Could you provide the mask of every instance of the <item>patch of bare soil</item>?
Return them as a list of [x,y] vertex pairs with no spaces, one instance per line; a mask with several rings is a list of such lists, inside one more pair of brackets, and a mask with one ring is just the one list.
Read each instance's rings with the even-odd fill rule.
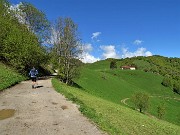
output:
[[[38,86],[41,86],[34,89],[31,88],[31,81],[24,81],[17,85],[0,93],[0,110],[10,110],[8,111],[15,110],[12,116],[11,114],[8,118],[0,120],[0,134],[3,135],[99,135],[106,134],[99,130],[96,126],[80,113],[76,105],[71,102],[72,101],[67,101],[65,97],[55,91],[52,87],[50,79],[43,79],[38,81]],[[2,113],[1,116],[3,117],[5,114]]]

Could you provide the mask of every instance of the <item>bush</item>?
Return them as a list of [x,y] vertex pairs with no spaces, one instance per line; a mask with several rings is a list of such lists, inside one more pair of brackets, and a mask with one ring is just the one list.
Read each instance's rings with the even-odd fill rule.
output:
[[179,94],[180,94],[180,83],[177,81],[175,81],[173,87],[173,91]]
[[112,60],[110,64],[110,69],[114,69],[117,68],[117,64],[115,60]]
[[170,77],[166,76],[165,76],[162,82],[163,85],[167,87],[171,87],[170,88],[172,87],[172,79]]
[[159,104],[157,107],[157,110],[158,116],[161,120],[162,118],[165,114],[165,110],[166,110],[164,102],[163,104]]

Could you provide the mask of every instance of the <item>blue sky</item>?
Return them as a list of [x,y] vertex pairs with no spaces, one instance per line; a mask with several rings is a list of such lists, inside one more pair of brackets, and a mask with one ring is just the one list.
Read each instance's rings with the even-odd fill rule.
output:
[[[80,36],[84,45],[84,62],[93,62],[96,60],[103,59],[111,57],[118,58],[122,58],[143,55],[143,56],[156,55],[160,55],[168,57],[176,57],[180,58],[180,0],[53,0],[49,1],[37,0],[27,0],[40,10],[44,11],[47,16],[49,20],[54,20],[60,17],[71,17],[74,22],[78,24]],[[18,4],[22,0],[9,0],[13,4]]]

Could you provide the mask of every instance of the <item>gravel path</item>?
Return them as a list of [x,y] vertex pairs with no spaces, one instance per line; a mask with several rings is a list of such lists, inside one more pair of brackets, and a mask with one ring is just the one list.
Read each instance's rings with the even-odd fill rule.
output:
[[11,117],[6,119],[0,120],[0,135],[99,135],[106,134],[101,131],[93,124],[79,112],[77,106],[70,101],[66,101],[65,97],[55,91],[52,87],[50,79],[46,79],[42,80],[38,80],[38,84],[39,88],[33,89],[31,87],[31,81],[24,81],[17,85],[0,93],[0,110],[7,109],[15,109],[15,114]]

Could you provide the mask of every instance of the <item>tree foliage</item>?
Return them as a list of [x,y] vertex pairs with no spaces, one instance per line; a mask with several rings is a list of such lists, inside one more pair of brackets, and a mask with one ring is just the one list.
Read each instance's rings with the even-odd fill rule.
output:
[[170,87],[171,89],[172,85],[172,80],[169,76],[165,76],[162,82],[163,85],[167,87]]
[[46,15],[43,12],[39,10],[31,4],[27,2],[22,2],[22,3],[19,8],[20,8],[21,12],[22,12],[21,15],[23,19],[21,22],[27,26],[30,31],[37,35],[38,38],[41,43],[47,41],[49,38],[49,32],[50,24],[47,18],[46,19]]
[[149,96],[145,93],[141,92],[138,92],[134,94],[131,99],[132,99],[133,102],[136,108],[138,108],[140,111],[141,112],[145,111],[145,109],[146,111],[149,105]]
[[161,105],[160,103],[157,107],[158,118],[162,119],[165,114],[166,110],[165,105],[163,102]]
[[71,80],[78,75],[78,68],[81,62],[78,59],[82,51],[81,46],[80,39],[78,35],[77,29],[78,29],[77,25],[73,22],[71,18],[58,18],[52,28],[52,34],[54,47],[53,48],[53,58],[56,58],[55,63],[58,63],[59,71],[59,76],[62,81],[68,84],[69,84],[73,81]]
[[110,63],[110,69],[116,69],[117,67],[117,62],[114,60],[113,59]]
[[4,1],[0,6],[1,10],[0,11],[0,22],[1,26],[0,27],[0,61],[4,61],[14,67],[20,71],[24,71],[29,67],[33,65],[39,65],[43,63],[47,59],[46,54],[46,50],[39,44],[38,39],[36,35],[30,31],[28,29],[25,24],[20,23],[16,17],[10,12],[14,12],[9,10],[9,3],[8,3]]
[[180,94],[180,82],[176,81],[174,81],[173,86],[173,91],[179,94]]

